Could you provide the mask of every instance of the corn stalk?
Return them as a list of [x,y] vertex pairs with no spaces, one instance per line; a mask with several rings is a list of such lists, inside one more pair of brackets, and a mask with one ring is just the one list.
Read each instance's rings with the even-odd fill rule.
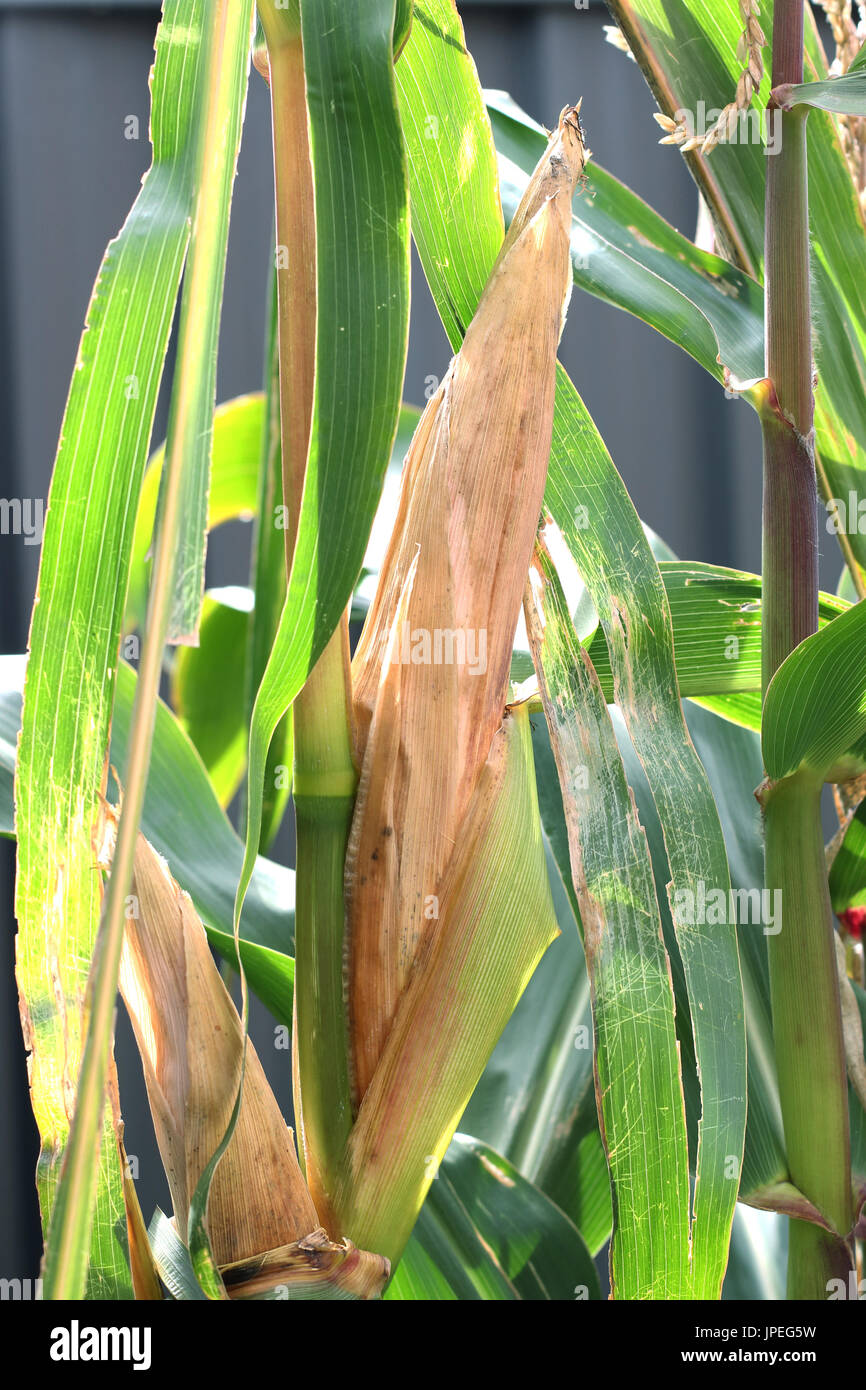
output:
[[[819,1211],[829,1227],[791,1219],[788,1294],[793,1299],[826,1299],[829,1278],[846,1278],[853,1266],[849,1234],[853,1221],[847,1082],[832,916],[823,848],[819,784],[800,774],[763,786],[760,796],[764,813],[766,887],[782,891],[783,927],[768,942],[775,1048],[787,1152],[792,1182]],[[806,132],[807,106],[783,112],[780,152],[767,159],[766,222],[766,374],[760,408],[764,443],[762,680],[765,693],[778,667],[818,626],[818,550],[814,445]],[[776,0],[773,25],[772,86],[803,80],[803,5],[800,0]]]

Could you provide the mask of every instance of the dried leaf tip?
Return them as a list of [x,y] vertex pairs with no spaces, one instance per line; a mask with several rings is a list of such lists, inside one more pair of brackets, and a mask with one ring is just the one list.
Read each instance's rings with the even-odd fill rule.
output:
[[575,104],[565,106],[560,114],[556,131],[551,134],[547,152],[547,159],[552,168],[571,181],[572,191],[583,174],[586,163],[591,159],[592,153],[586,145],[586,136],[580,114],[582,106],[582,96]]
[[563,107],[556,130],[550,134],[548,144],[533,173],[510,225],[495,265],[491,280],[504,259],[533,219],[547,202],[556,198],[556,207],[566,235],[570,237],[571,223],[571,201],[576,190],[583,180],[585,167],[591,157],[591,152],[586,145],[585,132],[580,116],[582,97],[574,105]]

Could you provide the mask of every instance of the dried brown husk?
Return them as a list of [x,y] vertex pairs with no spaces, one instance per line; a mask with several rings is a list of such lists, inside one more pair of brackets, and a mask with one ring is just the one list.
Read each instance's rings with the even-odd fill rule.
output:
[[505,709],[513,638],[542,501],[551,439],[557,348],[571,286],[570,241],[572,197],[587,158],[576,108],[567,108],[527,188],[460,351],[422,417],[405,463],[397,521],[353,666],[355,710],[362,771],[347,860],[348,997],[356,1105],[368,1088],[425,933],[435,929],[435,902],[441,881],[460,836],[463,819]]
[[413,972],[348,1141],[336,1201],[344,1234],[362,1246],[379,1250],[395,1264],[400,1258],[425,1197],[462,1114],[496,1044],[541,957],[558,932],[540,824],[528,708],[523,704],[506,708],[471,799],[456,848],[443,877],[438,920],[429,922]]
[[[239,1016],[211,955],[204,929],[189,897],[173,879],[165,862],[139,834],[120,970],[120,988],[139,1048],[156,1135],[172,1198],[175,1226],[183,1239],[186,1233],[190,1201],[202,1172],[226,1134],[240,1081],[244,1034]],[[382,1290],[388,1275],[387,1261],[327,1240],[300,1169],[292,1131],[287,1127],[252,1043],[248,1041],[242,1101],[235,1131],[211,1183],[207,1214],[208,1235],[216,1266],[232,1270],[230,1297],[250,1296],[237,1272],[249,1261],[255,1270],[255,1292],[261,1292],[270,1269],[277,1283],[301,1281],[310,1286],[338,1283],[345,1297],[371,1297]],[[116,815],[107,807],[101,861],[107,868],[113,849]],[[288,1267],[272,1254],[294,1250]]]
[[221,1272],[230,1299],[260,1298],[263,1294],[295,1300],[312,1299],[317,1301],[364,1300],[376,1298],[381,1292],[390,1272],[389,1262],[381,1256],[359,1250],[349,1241],[333,1242],[321,1227],[300,1241],[268,1252],[261,1256],[224,1267]]

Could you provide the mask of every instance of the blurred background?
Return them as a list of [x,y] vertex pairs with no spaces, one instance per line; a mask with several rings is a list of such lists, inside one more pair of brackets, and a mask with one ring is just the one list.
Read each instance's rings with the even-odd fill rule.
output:
[[[95,4],[0,0],[0,497],[46,498],[62,413],[89,296],[107,242],[120,228],[148,165],[148,76],[160,6],[140,0]],[[642,518],[681,556],[755,570],[760,568],[760,435],[755,415],[743,402],[733,401],[691,359],[640,322],[582,293],[574,292],[560,355],[607,443]],[[536,119],[552,127],[562,107],[583,95],[582,115],[594,158],[640,194],[685,235],[694,236],[698,197],[679,152],[659,145],[652,98],[635,63],[605,41],[606,7],[593,0],[458,0],[470,49],[485,87],[505,89]],[[268,90],[253,71],[232,216],[218,378],[218,401],[261,387],[265,301],[272,227],[272,176]],[[41,1245],[33,1175],[37,1146],[27,1087],[14,981],[13,845],[0,841],[0,1144],[0,1276],[35,1276]],[[150,1125],[137,1055],[120,1008],[118,1045],[129,1153],[138,1156],[141,1204],[147,1217],[167,1196]],[[40,549],[12,535],[0,537],[0,652],[25,650]],[[423,405],[426,377],[443,377],[451,355],[422,275],[415,265],[405,400]],[[250,528],[238,522],[215,533],[208,551],[208,586],[248,583]],[[272,1022],[263,1012],[253,1020],[253,1037],[271,1038],[259,1051],[282,1101],[289,1102],[286,1052],[274,1052]],[[834,543],[823,531],[823,587],[835,589],[840,567]],[[165,398],[157,413],[154,443],[165,436]],[[140,137],[129,140],[130,116],[138,116]],[[286,835],[273,857],[292,852]]]

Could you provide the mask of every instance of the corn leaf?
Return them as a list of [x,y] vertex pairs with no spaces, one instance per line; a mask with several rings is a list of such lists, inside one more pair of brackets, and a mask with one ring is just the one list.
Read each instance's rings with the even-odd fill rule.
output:
[[[826,780],[841,780],[865,769],[864,751],[855,746],[866,733],[866,604],[857,604],[797,647],[774,675],[765,699],[762,742],[766,770],[769,778],[780,779],[802,767]],[[846,762],[850,765],[840,769],[836,765]]]
[[[732,891],[737,894],[737,929],[745,999],[748,1048],[748,1112],[740,1191],[740,1200],[749,1201],[751,1195],[788,1178],[777,1081],[771,1018],[766,938],[762,910],[755,907],[754,894],[763,885],[763,848],[759,809],[754,794],[763,776],[760,741],[756,732],[740,728],[687,701],[685,711],[690,732],[710,782],[724,831],[731,874]],[[693,1115],[697,1109],[698,1096],[691,1096]],[[655,831],[648,823],[648,834],[652,845]],[[656,880],[661,883],[664,867]]]
[[[65,414],[50,495],[33,620],[16,786],[18,973],[30,1059],[32,1096],[42,1144],[38,1175],[43,1222],[47,1224],[69,1128],[66,1094],[75,1085],[81,1046],[79,1000],[83,995],[99,914],[100,885],[92,870],[90,837],[106,749],[135,508],[190,227],[197,125],[202,97],[199,62],[205,7],[201,0],[167,0],[156,41],[151,120],[153,163],[124,227],[106,252],[91,300]],[[122,1201],[119,1165],[112,1145],[102,1142],[90,1263],[92,1294],[113,1297],[129,1290],[125,1253],[113,1232]]]
[[407,342],[409,273],[406,171],[397,111],[392,52],[395,0],[377,0],[349,10],[337,0],[304,0],[302,22],[316,209],[318,322],[313,427],[295,551],[284,610],[255,705],[249,745],[246,856],[237,896],[239,914],[259,844],[263,784],[270,738],[335,629],[360,570],[396,430]]
[[[193,225],[190,257],[182,293],[179,329],[180,368],[173,391],[169,423],[169,437],[184,459],[179,507],[181,520],[174,560],[174,583],[167,633],[168,642],[195,643],[204,588],[208,519],[208,504],[219,335],[232,194],[245,111],[254,7],[252,0],[233,0],[229,13],[212,18],[206,30],[209,63],[219,60],[206,81],[197,155],[196,179],[203,199]],[[157,527],[161,526],[163,499],[159,498]],[[186,324],[195,325],[187,335]]]
[[839,114],[866,115],[866,73],[850,71],[846,74],[824,81],[813,81],[800,84],[785,84],[775,89],[774,96],[781,108],[787,110],[799,105],[804,105]]
[[422,1209],[413,1236],[384,1296],[385,1300],[594,1300],[600,1298],[598,1277],[588,1251],[577,1230],[559,1209],[499,1154],[476,1139],[461,1133],[454,1137]]
[[866,802],[861,802],[849,825],[842,842],[833,860],[830,871],[829,882],[833,910],[840,914],[849,908],[866,905]]
[[254,597],[250,590],[232,588],[209,591],[204,597],[198,647],[182,646],[178,652],[171,679],[171,701],[180,723],[199,753],[221,806],[227,808],[242,781],[246,758],[247,727],[245,700],[245,660]]
[[[286,514],[283,488],[280,390],[277,271],[275,258],[271,274],[270,300],[265,351],[264,400],[259,448],[257,505],[251,576],[254,604],[248,627],[246,651],[226,656],[240,662],[244,671],[243,723],[246,731],[238,765],[241,782],[246,766],[246,744],[257,691],[265,671],[286,598],[286,532],[274,523]],[[291,771],[293,763],[293,730],[291,718],[285,717],[277,726],[266,759],[259,849],[264,853],[280,827],[291,793]],[[246,815],[245,788],[241,812]]]
[[[149,783],[142,819],[142,832],[167,861],[175,878],[190,895],[207,929],[210,943],[228,962],[237,963],[232,928],[234,896],[243,856],[242,845],[220,808],[200,758],[168,708],[160,703],[157,710]],[[241,940],[241,955],[251,986],[281,1024],[291,1028],[294,967],[294,872],[259,856],[250,886]],[[14,836],[13,782],[24,673],[24,657],[0,658],[0,834]],[[122,766],[126,755],[135,685],[135,674],[122,663],[118,672],[110,757],[113,765]]]
[[[663,578],[673,626],[677,681],[682,696],[709,696],[740,692],[760,692],[761,631],[762,619],[760,576],[697,562],[659,561],[659,567]],[[600,627],[588,645],[588,652],[607,698],[612,701],[614,686],[610,655],[604,633]],[[820,594],[819,615],[822,626],[847,610],[848,604],[832,595]],[[750,726],[759,730],[761,705],[759,697],[748,708],[754,721]]]
[[207,1296],[203,1291],[196,1278],[189,1252],[171,1220],[157,1207],[148,1229],[148,1233],[154,1258],[159,1274],[171,1297],[179,1301],[207,1301]]
[[540,554],[531,573],[526,608],[527,624],[562,789],[574,886],[580,908],[593,1005],[597,1097],[613,1192],[614,1220],[611,1254],[611,1288],[614,1298],[686,1298],[692,1285],[689,1264],[689,1171],[685,1113],[678,1054],[670,964],[664,944],[648,846],[633,803],[603,694],[572,627],[552,566]]
[[[213,413],[211,478],[208,499],[208,532],[231,519],[251,519],[257,514],[257,486],[260,444],[264,420],[264,403],[261,393],[252,393],[221,404]],[[130,632],[144,624],[150,568],[150,556],[165,449],[164,442],[149,459],[140,491],[135,523],[124,626]]]
[[[550,849],[552,890],[563,935],[549,948],[499,1043],[463,1117],[462,1124],[501,1152],[570,1216],[594,1253],[610,1234],[611,1214],[607,1169],[598,1133],[591,1070],[592,1032],[585,965],[572,908],[563,881],[570,877],[566,824],[556,770],[546,728],[540,721],[533,733],[540,811]],[[748,1043],[748,1117],[740,1194],[742,1200],[788,1179],[771,1030],[766,940],[749,898],[737,930],[744,981]],[[763,862],[758,807],[753,794],[763,775],[759,737],[753,732],[737,728],[687,701],[685,711],[691,735],[708,776],[724,829],[734,892],[751,892],[762,882]],[[649,846],[665,937],[670,953],[677,951],[665,893],[670,874],[661,828],[648,783],[615,707],[610,710],[621,755]],[[692,1162],[701,1095],[693,1074],[693,1048],[690,1035],[680,1029],[680,1045],[687,1062],[685,1082]],[[674,953],[674,986],[679,1020],[688,1017],[688,1003],[682,973]],[[559,1059],[555,1068],[548,1065],[551,1054]]]
[[[198,647],[181,646],[175,658],[171,686],[172,705],[207,768],[221,805],[227,806],[242,782],[246,764],[249,719],[246,702],[247,682],[254,683],[260,657],[263,669],[280,613],[273,610],[281,574],[283,596],[285,589],[284,533],[269,523],[276,515],[268,494],[258,515],[267,519],[257,526],[255,579],[264,595],[265,615],[262,627],[256,593],[236,587],[209,591],[205,599]],[[209,527],[248,517],[255,498],[255,475],[261,443],[256,433],[267,428],[261,396],[251,395],[217,408],[214,423],[214,470]],[[263,807],[263,841],[273,837],[291,789],[291,747],[276,735],[269,749]],[[421,412],[403,405],[385,486],[390,490],[398,484],[401,464]],[[374,563],[388,523],[376,522],[365,554],[365,570]],[[279,475],[279,458],[261,462],[272,483]],[[274,554],[267,554],[267,545],[275,535],[278,539]],[[143,487],[151,492],[149,470]],[[157,457],[149,468],[160,466]]]
[[100,918],[100,933],[82,1009],[83,1048],[75,1084],[76,1097],[46,1240],[45,1285],[47,1298],[80,1298],[86,1286],[89,1247],[100,1181],[92,1156],[97,1145],[111,1066],[117,974],[124,930],[124,903],[132,873],[132,854],[145,792],[163,646],[168,632],[180,640],[194,640],[191,634],[174,631],[170,589],[179,574],[178,553],[184,551],[186,535],[180,503],[188,498],[195,471],[200,420],[211,426],[214,362],[209,365],[201,344],[216,336],[209,328],[220,302],[218,287],[224,268],[224,237],[242,117],[252,19],[252,0],[230,6],[223,0],[204,16],[201,38],[193,35],[200,62],[194,142],[190,140],[194,189],[189,252],[178,331],[178,360],[171,397],[165,483],[158,552],[162,559],[148,611],[149,627],[143,653],[143,678],[137,695],[126,790],[120,815],[119,841]]

